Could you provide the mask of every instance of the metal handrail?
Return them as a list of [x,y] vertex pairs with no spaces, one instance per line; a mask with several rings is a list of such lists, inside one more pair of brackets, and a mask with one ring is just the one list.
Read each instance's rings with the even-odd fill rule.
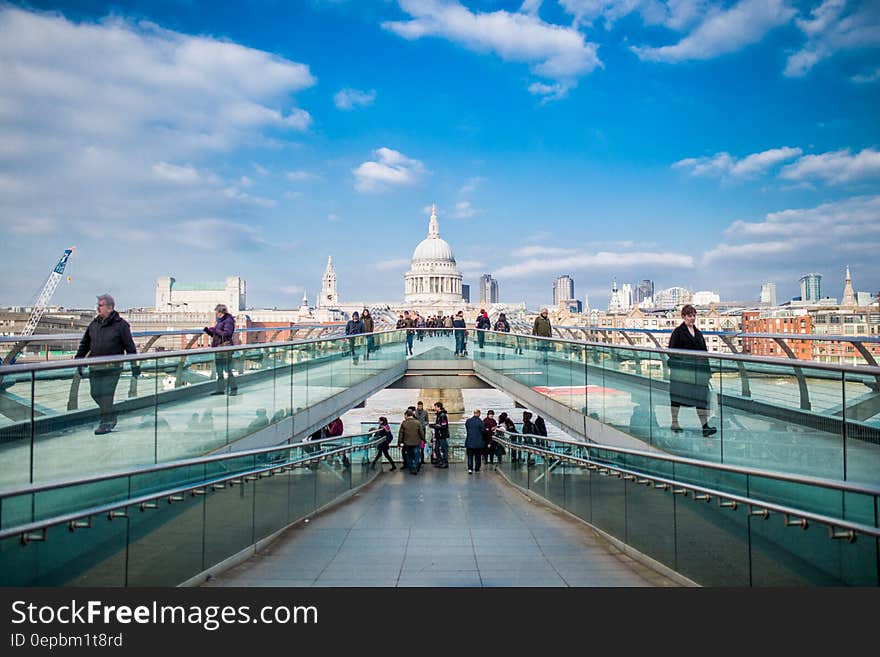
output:
[[[736,508],[735,504],[741,504],[750,508],[750,515],[759,515],[766,519],[771,511],[785,516],[787,525],[806,528],[806,522],[790,522],[790,516],[824,525],[829,528],[829,538],[845,538],[852,542],[856,540],[856,533],[862,534],[876,538],[880,537],[880,528],[820,514],[719,490],[691,484],[627,468],[573,456],[555,453],[536,446],[510,442],[502,439],[502,443],[512,450],[552,456],[558,460],[586,466],[593,466],[606,474],[632,478],[637,481],[666,489],[672,488],[673,492],[685,495],[689,493],[700,494],[701,499],[708,502],[712,497],[719,499],[719,506]],[[846,533],[840,534],[834,529],[844,529]]]
[[[139,354],[63,360],[0,366],[0,374],[12,374],[25,371],[41,371],[91,365],[188,356],[196,354],[218,353],[251,350],[270,347],[280,347],[347,340],[354,338],[387,334],[397,331],[433,331],[454,329],[422,328],[390,329],[372,333],[288,341],[158,352]],[[486,330],[485,333],[501,336],[510,336],[541,341],[607,349],[611,348],[634,352],[646,352],[667,355],[679,355],[692,358],[715,359],[736,362],[746,362],[829,371],[880,376],[880,367],[823,363],[812,361],[798,361],[794,366],[792,359],[738,354],[733,354],[615,344],[611,345],[602,342],[506,333]]]
[[[26,336],[0,336],[0,343],[24,343],[81,340],[84,332],[73,333],[41,334]],[[235,329],[235,333],[250,333],[275,331],[304,330],[308,329],[312,330],[320,328],[335,329],[345,328],[343,323],[329,323],[327,324],[296,324],[285,326],[255,327],[244,327]],[[132,332],[132,338],[163,336],[173,336],[203,334],[204,329],[179,329],[164,331],[160,330],[154,331],[142,331]]]
[[348,340],[354,337],[361,337],[381,335],[394,332],[399,329],[388,329],[388,330],[355,336],[340,336],[312,338],[287,341],[213,347],[124,355],[92,357],[52,361],[41,361],[37,363],[28,363],[0,366],[0,375],[8,375],[28,371],[41,371],[117,363],[186,357],[194,355],[244,351],[291,346],[299,346],[321,342],[330,342]]
[[611,348],[635,352],[646,352],[666,355],[670,354],[696,358],[749,362],[783,366],[787,368],[797,367],[805,369],[814,369],[839,372],[847,372],[880,376],[880,367],[826,363],[798,360],[793,363],[792,359],[750,355],[663,348],[617,344],[613,344],[591,341],[517,334],[489,331],[485,332],[503,336],[514,336],[521,339],[530,339],[542,341],[563,343],[579,346],[589,346],[607,349]]
[[257,455],[271,452],[297,448],[353,438],[370,436],[380,430],[376,429],[367,432],[285,444],[206,456],[197,457],[141,466],[125,470],[98,474],[80,478],[27,485],[22,487],[14,488],[0,489],[0,500],[10,496],[35,493],[76,485],[89,484],[127,476],[134,476],[177,468]]
[[[713,462],[672,455],[661,452],[652,452],[556,437],[537,436],[533,434],[523,434],[496,428],[496,432],[511,436],[555,442],[590,449],[599,449],[624,454],[689,465],[738,474],[774,479],[791,483],[811,485],[842,491],[876,496],[880,498],[880,486],[853,483],[804,475]],[[517,450],[525,445],[522,443],[515,443]]]
[[[326,459],[335,455],[349,453],[371,447],[375,441],[346,446],[330,451],[229,474],[211,479],[163,490],[105,505],[100,505],[27,524],[0,530],[0,540],[19,535],[23,543],[28,544],[28,535],[32,532],[41,531],[53,526],[71,523],[83,518],[90,518],[96,515],[108,514],[108,519],[112,519],[112,511],[138,505],[231,481],[238,480],[283,468],[295,467]],[[71,524],[71,532],[75,528]]]
[[[854,336],[827,334],[771,333],[760,333],[729,331],[717,331],[700,329],[704,335],[723,336],[741,338],[780,338],[794,340],[804,340],[846,342],[855,341],[880,344],[880,337],[864,336]],[[614,333],[622,331],[634,333],[645,333],[670,334],[676,329],[633,327],[606,327],[557,325],[552,328],[558,329]]]

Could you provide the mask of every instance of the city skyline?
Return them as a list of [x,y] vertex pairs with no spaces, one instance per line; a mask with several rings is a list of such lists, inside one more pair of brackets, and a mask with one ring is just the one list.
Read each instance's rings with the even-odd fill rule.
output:
[[248,302],[255,307],[298,307],[304,292],[315,298],[328,255],[334,258],[341,299],[403,300],[402,279],[434,202],[467,283],[489,272],[504,289],[504,302],[546,305],[553,279],[569,272],[593,307],[608,307],[611,280],[718,291],[722,299],[758,299],[763,282],[775,282],[780,302],[799,295],[799,279],[810,271],[823,274],[823,294],[840,298],[845,267],[850,266],[856,291],[880,290],[880,269],[872,266],[880,237],[880,129],[880,6],[868,1],[586,2],[574,1],[313,2],[255,5],[245,13],[232,3],[127,3],[0,3],[0,224],[8,238],[0,305],[29,304],[65,247],[78,246],[52,303],[89,308],[97,294],[110,291],[122,307],[150,306],[159,275],[192,281],[240,276],[248,281]]

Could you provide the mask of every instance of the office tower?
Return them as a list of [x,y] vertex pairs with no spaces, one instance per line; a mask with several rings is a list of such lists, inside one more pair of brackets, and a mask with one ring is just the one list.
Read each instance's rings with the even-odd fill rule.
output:
[[553,305],[557,306],[566,301],[574,298],[574,280],[568,275],[561,275],[555,280],[553,288]]
[[816,303],[822,298],[821,291],[821,283],[822,275],[817,273],[810,273],[805,275],[800,279],[801,295],[802,301],[806,303]]
[[487,305],[494,304],[499,302],[498,283],[490,274],[485,274],[480,277],[479,290],[480,305]]
[[777,306],[776,283],[767,282],[762,285],[760,296],[760,301],[772,307]]
[[638,285],[635,292],[636,296],[636,303],[639,304],[647,300],[652,300],[654,295],[654,282],[649,279],[643,279]]
[[466,303],[470,303],[470,288],[469,284],[462,284],[462,300]]

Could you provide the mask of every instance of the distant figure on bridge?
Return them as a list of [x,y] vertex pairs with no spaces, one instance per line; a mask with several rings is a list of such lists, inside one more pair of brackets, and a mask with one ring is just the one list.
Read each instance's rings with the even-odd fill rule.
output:
[[[543,308],[538,316],[534,320],[532,335],[542,337],[548,338],[552,337],[552,330],[551,323],[548,316],[548,312],[547,308]],[[549,344],[544,341],[538,341],[537,347],[542,353],[542,360],[545,365],[548,361],[548,356]]]
[[[693,358],[671,354],[668,358],[671,425],[672,432],[680,434],[683,430],[679,423],[679,411],[681,406],[694,407],[701,423],[703,436],[708,437],[716,433],[718,429],[708,425],[708,416],[709,384],[711,377],[711,371],[708,359],[697,357]],[[668,348],[701,351],[708,351],[703,334],[695,325],[696,311],[694,305],[688,304],[681,309],[681,315],[684,321],[670,335]]]
[[467,331],[465,321],[463,315],[463,311],[458,311],[455,318],[452,322],[452,325],[454,329],[455,345],[455,356],[459,356],[463,357],[467,354],[466,343]]
[[[358,312],[355,311],[346,325],[345,330],[345,335],[352,336],[363,334],[365,329],[364,324],[360,319]],[[357,338],[352,337],[349,341],[350,345],[351,356],[353,364],[357,364],[359,361],[359,357],[357,345]]]
[[406,463],[413,475],[418,474],[421,466],[420,452],[421,450],[420,445],[425,435],[421,424],[414,418],[414,414],[411,409],[407,409],[405,413],[405,418],[400,426],[398,434],[398,445],[406,449]]
[[543,337],[552,337],[552,330],[551,323],[548,316],[548,308],[543,308],[538,316],[535,318],[533,326],[532,335]]
[[437,401],[434,405],[435,416],[435,420],[433,424],[434,434],[434,448],[437,460],[436,467],[443,468],[448,468],[448,449],[449,427],[448,416],[441,402]]
[[[214,327],[204,327],[204,332],[211,336],[211,348],[234,345],[235,320],[225,304],[218,304],[215,308],[216,321]],[[232,372],[233,358],[232,352],[226,351],[215,353],[215,370],[217,379],[216,388],[212,395],[220,395],[227,394],[231,396],[237,395],[237,384]],[[222,375],[226,372],[226,382]]]
[[474,409],[472,417],[465,422],[466,435],[465,444],[467,459],[468,474],[479,473],[481,466],[483,449],[485,448],[487,429],[483,421],[480,417],[481,413],[480,409]]
[[415,322],[408,310],[404,312],[404,317],[402,323],[402,328],[406,328],[406,355],[413,355],[413,349],[414,333],[413,329],[415,325]]
[[491,329],[491,323],[486,310],[485,309],[481,309],[475,323],[475,327],[477,335],[478,347],[482,352],[484,348],[485,340],[485,335],[484,331]]
[[367,335],[366,342],[367,342],[366,353],[364,357],[365,360],[369,360],[371,352],[375,350],[373,333],[375,329],[374,321],[368,308],[364,308],[361,314],[361,321],[364,327],[364,331]]
[[[115,300],[108,294],[103,294],[97,297],[97,316],[86,329],[74,358],[109,356],[137,353],[128,322],[121,318],[115,310]],[[90,394],[100,409],[99,425],[94,432],[97,436],[112,432],[117,423],[118,415],[113,409],[115,390],[123,368],[121,363],[90,366],[89,371]],[[140,376],[140,365],[133,361],[131,365],[132,376],[136,377]]]

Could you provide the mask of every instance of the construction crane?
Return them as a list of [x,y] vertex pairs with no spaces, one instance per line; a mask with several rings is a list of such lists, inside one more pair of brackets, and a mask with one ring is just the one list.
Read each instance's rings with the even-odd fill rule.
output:
[[74,246],[66,249],[54,269],[49,275],[34,305],[30,316],[24,330],[21,335],[26,336],[32,335],[43,315],[62,277],[69,258],[75,248]]

